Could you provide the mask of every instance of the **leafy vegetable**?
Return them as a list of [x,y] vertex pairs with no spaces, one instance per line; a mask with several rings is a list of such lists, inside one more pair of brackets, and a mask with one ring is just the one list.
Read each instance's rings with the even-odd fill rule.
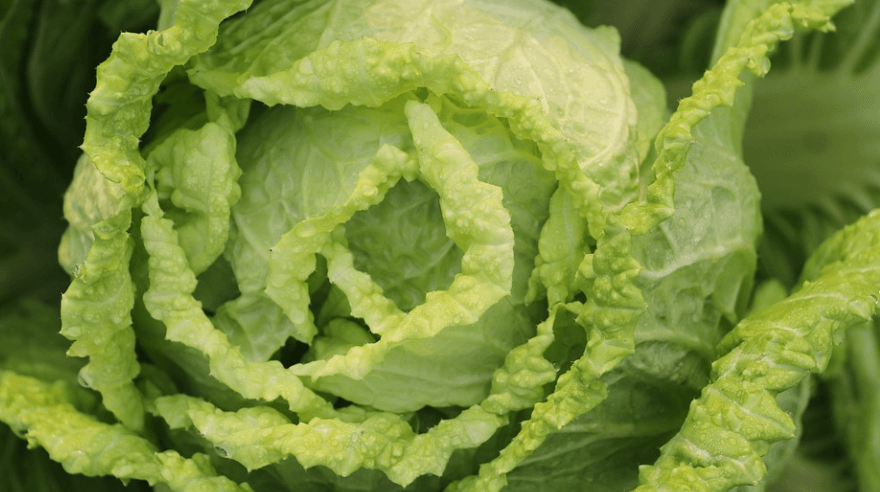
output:
[[[0,40],[5,41],[0,94],[0,266],[0,446],[3,489],[310,491],[777,490],[880,490],[877,313],[880,290],[876,71],[880,1],[772,0],[547,3],[521,0],[233,0],[134,2],[17,0],[0,9]],[[52,71],[70,73],[66,93]]]

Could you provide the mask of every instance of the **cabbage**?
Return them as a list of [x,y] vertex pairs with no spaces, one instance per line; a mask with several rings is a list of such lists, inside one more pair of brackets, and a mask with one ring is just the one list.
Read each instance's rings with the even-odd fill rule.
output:
[[[572,10],[540,0],[185,0],[121,4],[82,0],[84,8],[52,9],[53,2],[18,0],[1,12],[0,37],[10,45],[0,96],[3,178],[0,299],[0,409],[3,490],[103,489],[305,491],[780,490],[821,490],[825,479],[839,491],[880,488],[877,311],[880,292],[880,213],[877,208],[876,49],[880,1],[732,1],[722,10],[710,1],[571,4]],[[50,80],[48,45],[85,48],[124,29],[91,82],[80,155],[69,149],[78,134],[76,101],[51,106],[59,81]],[[90,74],[88,59],[66,64],[69,73]],[[66,279],[46,257],[54,248]],[[43,452],[23,451],[18,436]],[[41,468],[39,482],[23,470]]]

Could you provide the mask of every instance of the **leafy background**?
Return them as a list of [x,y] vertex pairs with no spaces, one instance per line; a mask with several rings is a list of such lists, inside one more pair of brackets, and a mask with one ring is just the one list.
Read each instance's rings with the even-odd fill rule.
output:
[[[141,31],[155,25],[159,6],[151,0],[116,1],[100,0],[13,0],[0,3],[0,273],[0,363],[8,367],[28,349],[42,368],[21,367],[22,373],[54,367],[75,380],[79,364],[70,364],[64,354],[68,342],[58,335],[59,323],[58,302],[70,279],[57,262],[57,244],[66,226],[61,213],[62,198],[73,171],[85,127],[85,102],[95,83],[95,67],[109,55],[111,45],[121,31]],[[9,491],[116,490],[149,490],[145,483],[133,483],[126,487],[115,478],[92,478],[68,474],[41,449],[26,451],[27,443],[5,426],[0,426],[0,489]],[[26,339],[15,339],[15,333],[27,334]]]

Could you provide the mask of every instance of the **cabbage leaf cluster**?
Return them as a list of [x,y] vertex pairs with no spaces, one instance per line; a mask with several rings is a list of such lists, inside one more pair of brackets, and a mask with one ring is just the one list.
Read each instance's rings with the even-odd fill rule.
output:
[[[5,41],[0,96],[0,423],[0,484],[4,490],[313,491],[693,491],[880,490],[880,324],[880,79],[880,0],[789,0],[585,2],[562,6],[539,0],[174,0],[132,2],[15,0],[0,10],[0,40]],[[88,51],[121,31],[92,80],[90,57],[49,68],[76,48]],[[82,84],[91,84],[83,129],[77,121]],[[62,71],[74,75],[69,101],[57,96]],[[82,131],[81,154],[70,150]]]

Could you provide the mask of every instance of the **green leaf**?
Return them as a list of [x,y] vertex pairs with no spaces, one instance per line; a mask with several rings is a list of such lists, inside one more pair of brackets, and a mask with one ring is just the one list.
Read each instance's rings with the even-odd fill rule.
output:
[[[754,314],[739,324],[725,339],[720,348],[727,353],[713,364],[712,382],[703,389],[701,398],[694,403],[680,432],[663,447],[663,453],[654,466],[642,468],[640,491],[659,490],[672,486],[694,490],[725,490],[729,487],[759,482],[767,470],[760,457],[768,452],[770,443],[794,437],[796,429],[789,415],[779,409],[774,398],[779,393],[798,384],[811,373],[820,373],[827,367],[834,344],[841,341],[845,330],[869,320],[878,307],[876,294],[880,281],[880,251],[877,239],[880,232],[880,214],[873,213],[837,235],[823,245],[812,264],[820,276],[809,278],[798,291],[786,299]],[[856,239],[843,247],[840,241],[848,236]]]
[[[353,348],[345,355],[337,355],[325,361],[314,361],[294,368],[297,373],[310,376],[317,388],[350,397],[335,381],[320,381],[328,376],[341,375],[357,380],[362,379],[390,356],[388,371],[410,373],[414,370],[394,367],[414,354],[448,354],[453,357],[461,357],[447,351],[458,344],[438,335],[448,327],[464,327],[477,322],[486,310],[510,292],[513,266],[513,234],[508,213],[502,209],[502,190],[477,180],[478,168],[462,145],[442,128],[436,115],[428,106],[410,102],[406,108],[417,149],[421,179],[438,192],[448,235],[463,252],[460,271],[447,290],[431,292],[424,303],[405,314],[385,298],[370,277],[356,276],[349,265],[347,275],[337,274],[337,263],[346,250],[331,238],[323,253],[328,259],[328,277],[348,296],[353,315],[364,318],[373,332],[383,337],[375,343]],[[303,264],[291,260],[288,252],[316,247],[325,241],[319,234],[329,235],[338,223],[348,219],[358,208],[382,198],[388,184],[366,182],[355,187],[363,196],[355,195],[338,210],[332,210],[326,216],[301,222],[276,245],[273,260],[284,258],[284,265]],[[444,400],[429,402],[442,407],[451,404],[468,405],[480,400],[482,389],[477,382],[476,400],[449,394],[443,395]],[[280,283],[273,284],[273,274],[280,280],[283,271],[270,271],[268,294],[282,305],[289,305],[288,298],[281,299]],[[427,344],[420,343],[392,356],[391,351],[398,346],[425,339]],[[298,292],[305,292],[305,280],[311,270],[297,271],[300,281]],[[493,368],[491,357],[483,364],[483,380],[487,381]],[[391,402],[398,411],[412,404],[398,396]],[[453,366],[434,362],[424,365],[434,374],[438,368]],[[461,380],[463,376],[476,381],[481,379],[479,374],[460,375],[451,381]],[[448,379],[439,373],[429,377],[439,382]],[[371,394],[379,391],[369,380],[366,385]],[[356,401],[385,408],[376,401],[362,401],[362,397]],[[375,172],[368,168],[362,175],[366,178]],[[461,335],[452,335],[452,341],[469,331],[459,330]],[[416,400],[416,409],[428,402]],[[435,154],[441,147],[444,151],[438,158]],[[375,166],[390,166],[377,160]]]
[[284,370],[280,363],[265,363],[248,361],[244,358],[239,349],[231,346],[225,334],[214,327],[198,302],[192,296],[196,282],[194,273],[188,267],[183,250],[179,243],[171,221],[163,216],[155,194],[151,194],[144,206],[146,214],[141,223],[141,233],[149,260],[150,289],[144,293],[144,304],[152,316],[166,325],[166,339],[182,344],[207,356],[212,376],[246,398],[261,398],[270,402],[282,396],[287,401],[292,411],[299,412],[304,420],[319,415],[331,415],[335,413],[328,403],[304,387],[297,376]]
[[51,459],[62,464],[68,473],[90,476],[112,475],[123,480],[137,479],[147,481],[150,485],[163,484],[173,491],[213,490],[235,492],[250,491],[250,487],[239,485],[222,476],[217,476],[205,455],[196,455],[188,459],[173,451],[158,452],[154,444],[121,425],[102,423],[90,415],[79,412],[72,404],[72,387],[61,382],[50,383],[0,370],[0,419],[18,433],[25,434],[30,445],[44,447]]
[[344,478],[362,468],[383,470],[391,481],[406,486],[422,474],[441,475],[454,450],[474,447],[489,439],[503,422],[501,418],[476,406],[465,410],[455,418],[443,421],[425,433],[415,434],[407,423],[390,413],[363,414],[357,423],[334,419],[314,419],[308,423],[293,423],[277,411],[265,406],[246,408],[234,413],[220,411],[207,402],[180,395],[159,398],[156,402],[157,412],[173,428],[194,427],[217,446],[217,452],[224,457],[236,460],[251,471],[293,456],[305,468],[322,465]]
[[182,246],[187,254],[187,260],[196,275],[207,269],[223,252],[228,237],[230,209],[238,200],[241,194],[237,180],[241,173],[235,161],[235,142],[229,117],[224,113],[217,122],[209,122],[196,131],[182,129],[169,136],[149,154],[147,165],[156,175],[156,186],[161,198],[171,201],[167,207],[172,210]]
[[[82,147],[94,166],[107,181],[119,184],[123,193],[112,206],[112,214],[90,225],[95,240],[62,301],[62,334],[76,340],[70,354],[91,359],[81,373],[82,380],[102,393],[105,405],[131,429],[140,429],[143,425],[143,406],[140,394],[131,381],[139,371],[134,349],[135,341],[129,314],[134,304],[134,287],[127,266],[132,248],[127,231],[132,222],[131,209],[142,198],[145,162],[138,149],[138,140],[149,124],[151,101],[165,75],[175,66],[185,62],[196,53],[206,50],[215,41],[217,25],[221,19],[245,7],[244,2],[218,2],[182,4],[177,16],[178,24],[168,30],[142,35],[127,33],[120,36],[110,57],[98,69],[98,82],[89,99],[86,136]],[[143,59],[151,60],[146,66]],[[119,136],[128,132],[127,138]]]
[[418,180],[410,182],[402,181],[389,190],[381,203],[355,214],[345,226],[345,238],[353,257],[353,267],[367,274],[382,288],[384,295],[391,299],[402,311],[409,311],[424,302],[427,293],[448,288],[456,274],[460,272],[461,252],[447,236],[440,209],[440,202],[436,193]]

